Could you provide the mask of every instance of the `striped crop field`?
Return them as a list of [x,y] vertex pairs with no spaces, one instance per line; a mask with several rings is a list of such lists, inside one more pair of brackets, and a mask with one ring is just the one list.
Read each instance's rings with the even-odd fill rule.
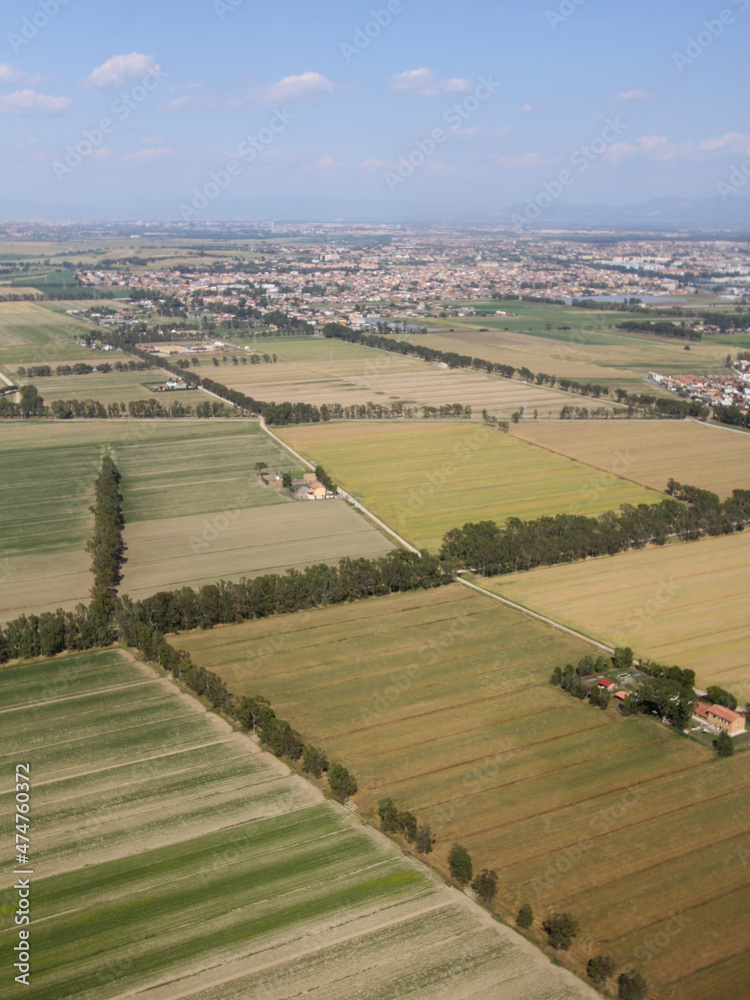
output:
[[500,874],[496,910],[510,923],[523,903],[531,903],[536,919],[531,933],[541,942],[540,922],[552,911],[568,911],[581,923],[580,933],[564,962],[582,974],[591,955],[611,953],[620,969],[638,968],[650,984],[649,997],[669,1000],[721,1000],[750,975],[750,840],[750,753],[717,762],[713,752],[642,716],[629,718],[579,702],[548,682],[552,669],[591,651],[586,643],[457,584],[435,591],[397,595],[175,637],[172,641],[221,675],[235,695],[262,694],[303,736],[349,767],[359,780],[358,807],[376,825],[378,799],[388,795],[438,835],[431,859],[445,873],[449,848],[457,840],[471,852],[475,871],[488,866]]
[[171,1000],[243,1000],[250,997],[289,1000],[303,995],[319,1000],[389,1000],[393,998],[479,1000],[582,1000],[596,995],[469,901],[288,769],[170,684],[115,650],[3,667],[0,671],[2,713],[0,803],[6,816],[14,814],[16,764],[27,764],[30,771],[31,965],[28,988],[14,983],[19,929],[10,917],[20,905],[10,835],[0,845],[0,906],[5,917],[0,928],[0,969],[7,995],[22,994],[32,1000],[113,1000],[127,996]]
[[419,547],[437,552],[445,532],[468,521],[493,520],[503,523],[508,517],[530,518],[561,513],[595,514],[618,508],[622,503],[654,503],[663,499],[657,493],[612,474],[551,453],[488,428],[465,423],[387,422],[374,421],[324,425],[307,425],[279,428],[279,436],[310,460],[321,463],[334,480],[358,498],[400,534]]

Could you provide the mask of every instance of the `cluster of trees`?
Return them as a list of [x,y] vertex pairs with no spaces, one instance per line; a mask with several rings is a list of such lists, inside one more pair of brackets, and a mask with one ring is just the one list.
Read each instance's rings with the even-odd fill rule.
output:
[[554,669],[551,679],[551,683],[561,688],[580,700],[584,700],[588,697],[589,703],[603,710],[608,708],[610,697],[609,692],[598,687],[598,683],[590,687],[583,681],[584,677],[600,673],[611,668],[612,661],[600,655],[595,660],[593,656],[589,655],[579,661],[577,667],[569,663],[563,668],[558,666]]
[[85,547],[92,557],[92,571],[94,575],[94,583],[91,593],[93,606],[108,616],[113,610],[117,586],[121,578],[121,568],[124,557],[124,544],[122,538],[123,521],[121,504],[122,498],[119,491],[120,475],[119,470],[110,456],[106,454],[102,461],[102,468],[94,486],[95,502],[90,509],[94,515],[94,534]]
[[718,405],[713,409],[717,420],[721,423],[742,428],[750,428],[750,411],[744,413],[737,404],[730,405]]
[[473,870],[473,863],[469,853],[462,845],[455,843],[450,850],[448,860],[451,877],[462,886],[469,885],[479,898],[488,903],[492,901],[497,893],[498,885],[498,876],[495,870],[484,869],[474,877]]
[[316,465],[315,470],[315,475],[318,481],[325,487],[327,491],[335,495],[338,491],[338,487],[321,465]]
[[34,385],[25,385],[20,390],[20,402],[16,403],[7,395],[0,396],[0,417],[23,418],[46,416],[48,412],[43,399]]
[[669,537],[675,536],[682,540],[692,540],[708,535],[730,534],[742,530],[750,518],[750,490],[734,490],[732,496],[723,503],[717,495],[694,487],[682,487],[682,500],[669,498],[656,505],[621,505],[619,512],[609,511],[597,517],[566,514],[526,521],[511,517],[502,529],[494,522],[467,523],[461,528],[452,529],[444,536],[440,554],[441,559],[455,568],[470,568],[484,576],[508,573],[540,566],[576,561],[595,556],[610,555],[633,548],[642,548],[648,543],[664,544]]
[[206,629],[221,624],[255,619],[409,590],[434,588],[451,582],[451,577],[437,559],[425,553],[419,555],[403,550],[397,549],[378,559],[343,558],[337,567],[321,564],[308,567],[302,571],[292,569],[283,574],[271,574],[237,582],[222,581],[202,587],[197,591],[185,586],[179,590],[159,592],[135,603],[123,596],[118,614],[156,628],[165,633],[201,628]]
[[[621,973],[617,980],[619,1000],[645,1000],[648,992],[648,984],[641,974],[636,970],[632,969]],[[589,960],[587,967],[587,973],[589,977],[596,985],[601,986],[608,992],[607,981],[614,977],[617,967],[613,958],[608,955],[599,955]]]
[[0,631],[0,664],[17,658],[28,659],[40,656],[50,657],[67,650],[72,651],[81,651],[109,645],[112,640],[112,631],[108,615],[102,613],[100,608],[93,606],[87,608],[80,603],[74,611],[45,612],[40,615],[23,615],[7,623]]
[[630,332],[651,334],[657,336],[688,340],[695,342],[702,341],[702,332],[688,327],[684,322],[679,325],[667,320],[651,321],[627,321],[618,325],[618,329]]
[[389,796],[379,800],[378,811],[382,831],[390,833],[398,833],[402,834],[407,844],[414,843],[417,850],[424,856],[432,852],[436,839],[429,825],[425,824],[419,824],[415,815],[410,810],[399,810]]

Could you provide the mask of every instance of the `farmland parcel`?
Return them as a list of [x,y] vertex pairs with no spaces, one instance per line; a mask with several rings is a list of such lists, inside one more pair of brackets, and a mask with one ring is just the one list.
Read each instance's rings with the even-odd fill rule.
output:
[[511,430],[513,436],[609,472],[615,466],[623,477],[655,489],[664,491],[668,478],[717,493],[724,499],[736,488],[750,489],[750,436],[713,425],[682,421],[628,421],[623,423],[587,422],[530,423],[515,425]]
[[334,562],[345,555],[377,555],[393,546],[343,503],[300,504],[258,479],[255,462],[266,462],[270,471],[300,471],[294,461],[253,424],[243,421],[138,420],[63,423],[9,422],[4,425],[0,449],[5,474],[0,487],[0,620],[12,619],[22,612],[68,609],[87,599],[92,582],[85,545],[93,523],[89,509],[104,447],[109,448],[121,471],[127,552],[121,591],[141,595],[165,587],[196,584],[318,562]]
[[[31,986],[23,994],[34,1000],[147,996],[161,1000],[262,997],[284,1000],[303,994],[323,1000],[450,997],[459,1000],[578,1000],[595,995],[433,876],[265,753],[162,680],[114,650],[1,669],[0,694],[4,710],[0,752],[5,763],[0,799],[8,816],[14,803],[13,768],[22,759],[31,771]],[[7,914],[18,905],[9,836],[2,845],[0,903]],[[19,930],[6,920],[0,932],[1,975],[14,987],[13,950]]]
[[509,517],[530,518],[561,513],[597,514],[627,504],[659,502],[659,495],[607,472],[603,472],[515,440],[495,430],[458,423],[355,423],[334,425],[295,426],[279,429],[279,435],[307,458],[322,464],[331,476],[409,541],[436,553],[446,531],[470,521],[490,519],[501,523]]
[[582,923],[572,955],[580,970],[595,953],[612,953],[620,968],[640,967],[653,988],[649,995],[685,1000],[721,1000],[749,967],[747,906],[750,895],[750,869],[737,863],[748,835],[750,771],[745,754],[722,763],[721,776],[712,752],[643,717],[624,718],[577,701],[548,683],[552,669],[591,650],[584,643],[455,584],[436,592],[396,595],[347,606],[216,629],[172,640],[222,676],[236,694],[262,694],[307,738],[350,767],[359,779],[358,805],[374,823],[378,799],[390,795],[400,809],[410,809],[438,835],[434,857],[444,871],[449,847],[457,839],[472,853],[475,871],[488,866],[499,871],[498,910],[510,921],[522,903],[531,902],[539,924],[551,910],[569,911]]
[[750,699],[750,603],[747,598],[750,587],[750,532],[624,553],[570,565],[541,568],[482,582],[483,586],[609,644],[632,647],[638,655],[696,670],[699,687],[718,684],[732,690],[742,702]]

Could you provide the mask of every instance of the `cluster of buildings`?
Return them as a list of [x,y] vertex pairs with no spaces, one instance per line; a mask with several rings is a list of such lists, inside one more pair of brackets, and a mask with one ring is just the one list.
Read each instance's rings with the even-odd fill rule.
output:
[[304,476],[304,486],[296,491],[295,496],[301,500],[318,500],[335,499],[334,494],[327,490],[325,486],[321,484],[314,473],[306,473]]
[[[685,294],[708,288],[721,288],[729,301],[750,293],[750,258],[744,245],[711,241],[612,240],[587,242],[527,234],[523,236],[478,228],[462,231],[434,229],[408,231],[405,227],[361,226],[349,233],[334,226],[286,227],[286,234],[299,237],[293,242],[260,239],[254,249],[228,258],[220,268],[210,261],[135,270],[128,264],[87,269],[79,274],[84,284],[101,289],[137,288],[146,295],[136,303],[139,311],[158,312],[159,300],[172,296],[185,303],[191,317],[208,306],[215,321],[229,320],[241,299],[262,313],[278,309],[307,323],[337,321],[364,327],[367,318],[398,314],[427,317],[439,310],[449,315],[470,315],[471,307],[446,308],[443,303],[507,295],[564,298],[607,296],[643,297]],[[112,323],[112,316],[103,316],[101,322]]]
[[650,371],[647,377],[652,384],[712,407],[719,405],[728,406],[737,406],[744,413],[750,412],[750,374],[739,372],[735,375],[718,376],[708,375],[665,375]]

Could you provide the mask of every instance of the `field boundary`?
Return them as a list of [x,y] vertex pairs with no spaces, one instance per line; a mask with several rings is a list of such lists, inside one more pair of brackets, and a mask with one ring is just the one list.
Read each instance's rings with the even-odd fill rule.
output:
[[[370,520],[376,526],[390,535],[405,549],[417,555],[421,555],[420,551],[408,542],[362,504],[339,486],[338,490],[340,496],[350,503]],[[262,415],[259,419],[261,429],[295,458],[312,471],[316,468],[313,464],[268,428]]]
[[[248,740],[253,746],[254,751],[262,756],[277,773],[284,774],[308,793],[312,792],[333,809],[351,826],[364,831],[383,846],[393,850],[399,846],[394,840],[360,817],[355,812],[322,791],[279,758],[261,748],[251,736],[238,729],[221,714],[203,704],[195,693],[178,682],[167,680],[153,664],[137,656],[133,650],[118,644],[119,652],[170,687],[176,696],[186,696],[197,713],[216,717],[234,733]],[[451,900],[460,905],[513,947],[523,951],[540,964],[553,966],[561,977],[593,1000],[597,1000],[601,995],[572,971],[549,957],[543,950],[477,902],[467,893],[445,879],[437,869],[410,852],[403,851],[406,862],[427,873],[437,888],[445,893],[447,903]]]
[[576,638],[581,639],[595,646],[613,656],[615,649],[583,633],[575,630],[509,599],[485,589],[470,581],[466,580],[459,574],[465,571],[459,571],[457,582],[516,610],[520,611]]

